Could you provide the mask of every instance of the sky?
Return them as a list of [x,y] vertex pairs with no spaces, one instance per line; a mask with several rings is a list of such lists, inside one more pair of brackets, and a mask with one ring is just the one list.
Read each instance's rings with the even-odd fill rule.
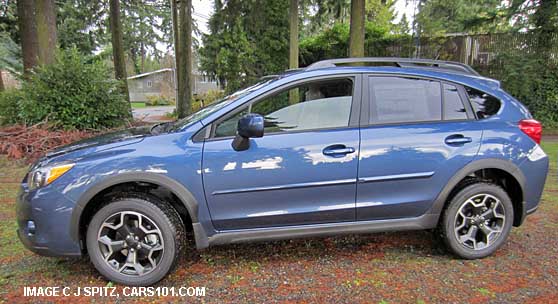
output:
[[[204,33],[208,32],[207,22],[213,11],[213,0],[192,0],[193,8],[193,17],[196,21],[198,25],[199,30]],[[413,12],[414,4],[418,0],[396,0],[395,7],[395,11],[397,15],[395,21],[397,22],[400,20],[404,13],[407,15],[407,19],[411,25],[413,18]]]

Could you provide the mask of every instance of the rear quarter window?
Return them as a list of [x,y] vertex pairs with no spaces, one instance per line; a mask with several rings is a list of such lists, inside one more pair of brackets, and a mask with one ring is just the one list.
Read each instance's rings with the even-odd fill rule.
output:
[[495,97],[478,90],[469,87],[465,87],[467,94],[472,105],[474,111],[479,119],[482,119],[490,117],[494,115],[498,112],[501,107],[501,101]]

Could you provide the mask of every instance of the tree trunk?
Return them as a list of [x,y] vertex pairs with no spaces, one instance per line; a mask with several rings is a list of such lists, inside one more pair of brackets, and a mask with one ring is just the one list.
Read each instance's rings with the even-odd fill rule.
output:
[[36,7],[35,11],[36,29],[38,45],[38,63],[41,65],[45,65],[52,64],[55,59],[55,53],[57,40],[56,17],[56,6],[54,0],[39,0],[35,2]]
[[[298,24],[299,21],[298,16],[298,0],[290,0],[289,21],[289,31],[290,35],[289,44],[289,69],[295,69],[299,67],[299,57]],[[289,101],[291,105],[297,103],[299,98],[297,89],[289,90]]]
[[1,70],[0,72],[0,92],[4,91],[5,89],[4,83],[3,80],[3,74]]
[[179,36],[178,43],[179,45],[178,50],[179,56],[177,56],[178,69],[179,75],[177,108],[178,118],[186,117],[190,113],[191,105],[192,88],[191,84],[192,64],[192,17],[191,0],[181,0],[179,4],[178,17],[178,30]]
[[289,24],[290,36],[289,45],[290,47],[289,66],[290,69],[295,69],[299,67],[299,60],[298,55],[299,57],[298,24],[299,21],[298,16],[298,0],[290,0],[290,9],[289,16],[290,14]]
[[110,0],[110,27],[112,39],[113,57],[114,66],[115,72],[115,78],[120,81],[122,93],[125,97],[128,102],[129,100],[129,95],[127,81],[126,64],[124,54],[122,32],[120,17],[120,7],[119,0]]
[[180,75],[179,71],[180,67],[178,61],[180,56],[179,51],[179,47],[178,40],[179,42],[178,21],[178,11],[177,4],[176,0],[170,0],[171,6],[171,10],[173,34],[175,56],[174,57],[174,78],[175,100],[176,104],[178,104],[178,83],[180,83],[179,79]]
[[19,19],[19,26],[21,41],[24,72],[25,76],[29,76],[30,71],[38,65],[38,44],[35,20],[35,0],[17,0],[17,8]]
[[364,57],[364,51],[365,29],[365,0],[351,0],[351,7],[350,30],[349,55],[349,57]]

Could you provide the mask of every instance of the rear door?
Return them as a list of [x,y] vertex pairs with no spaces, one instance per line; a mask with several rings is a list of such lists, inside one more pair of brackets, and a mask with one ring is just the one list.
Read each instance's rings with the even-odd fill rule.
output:
[[364,80],[363,113],[361,121],[361,141],[359,161],[357,196],[357,220],[370,220],[415,217],[425,213],[452,175],[474,158],[478,150],[482,133],[481,129],[475,122],[470,106],[466,101],[463,89],[458,85],[433,80],[398,76],[369,76]]

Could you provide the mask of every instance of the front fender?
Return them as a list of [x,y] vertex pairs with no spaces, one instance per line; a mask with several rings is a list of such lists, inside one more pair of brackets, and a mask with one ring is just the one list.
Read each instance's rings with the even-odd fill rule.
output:
[[[80,230],[81,218],[83,211],[95,195],[108,188],[120,184],[130,182],[142,182],[151,183],[168,189],[178,197],[188,211],[196,231],[196,225],[200,229],[198,214],[199,204],[190,191],[178,182],[162,174],[146,172],[131,172],[129,173],[124,173],[114,176],[109,177],[101,181],[90,187],[87,191],[83,193],[77,201],[71,216],[70,235],[75,241],[79,241],[80,237]],[[205,236],[205,231],[202,232]]]

